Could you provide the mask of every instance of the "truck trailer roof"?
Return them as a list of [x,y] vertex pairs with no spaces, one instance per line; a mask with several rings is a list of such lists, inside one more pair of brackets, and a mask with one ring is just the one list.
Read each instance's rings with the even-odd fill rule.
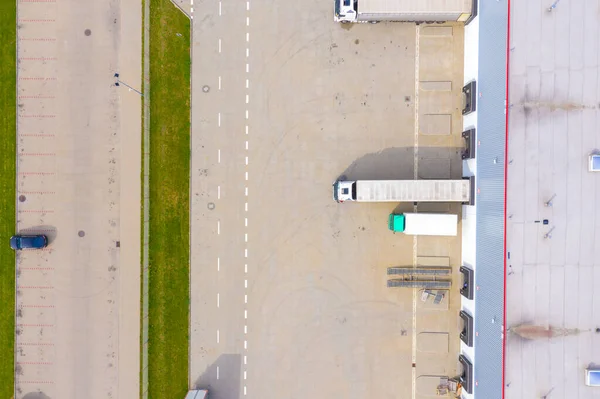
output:
[[422,235],[445,236],[456,236],[457,234],[458,216],[454,214],[442,214],[420,213],[404,213],[404,234],[411,235]]
[[466,203],[470,202],[471,190],[470,182],[467,178],[462,180],[362,180],[356,181],[356,201],[371,202],[461,202]]
[[470,14],[472,9],[473,0],[359,0],[359,11],[362,13],[391,13],[408,14],[412,13],[417,14],[460,13]]

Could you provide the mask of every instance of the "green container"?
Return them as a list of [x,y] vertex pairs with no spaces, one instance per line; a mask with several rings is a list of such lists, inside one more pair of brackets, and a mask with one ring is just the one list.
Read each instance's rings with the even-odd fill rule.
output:
[[405,218],[404,214],[393,214],[393,213],[389,215],[388,226],[389,229],[394,232],[404,232],[405,228]]

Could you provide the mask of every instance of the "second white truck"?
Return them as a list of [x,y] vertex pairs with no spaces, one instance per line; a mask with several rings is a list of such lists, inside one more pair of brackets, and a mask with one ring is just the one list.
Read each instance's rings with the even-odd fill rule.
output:
[[334,21],[343,23],[366,22],[375,23],[385,21],[410,22],[446,22],[453,21],[464,22],[468,20],[472,13],[474,0],[351,0],[335,0]]
[[369,202],[459,202],[470,205],[472,197],[472,184],[471,179],[462,179],[460,180],[358,180],[354,181],[338,180],[333,185],[333,199],[340,203],[346,201]]

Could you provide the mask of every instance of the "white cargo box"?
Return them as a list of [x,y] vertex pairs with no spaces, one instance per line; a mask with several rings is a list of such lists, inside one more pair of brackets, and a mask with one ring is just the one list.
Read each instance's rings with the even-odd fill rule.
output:
[[358,20],[363,21],[370,21],[374,20],[383,21],[465,21],[471,15],[473,0],[429,0],[425,1],[421,0],[360,0],[358,4]]
[[356,182],[356,201],[363,202],[458,202],[469,203],[471,194],[471,186],[470,181],[466,179],[460,180],[360,180]]
[[405,228],[403,234],[414,235],[450,236],[456,236],[457,232],[458,216],[453,214],[414,213],[404,213],[405,219]]

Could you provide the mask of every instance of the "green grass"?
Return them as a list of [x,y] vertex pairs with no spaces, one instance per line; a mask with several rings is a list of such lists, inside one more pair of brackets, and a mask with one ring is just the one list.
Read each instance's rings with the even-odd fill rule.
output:
[[168,0],[153,0],[150,4],[150,212],[149,289],[149,398],[156,399],[184,398],[188,388],[188,330],[189,308],[189,172],[190,150],[190,21]]
[[14,234],[15,224],[15,194],[16,130],[16,1],[1,1],[0,6],[0,70],[0,360],[0,399],[12,398],[14,387],[14,335],[15,327],[14,323],[15,271],[15,255],[8,245],[10,236]]

